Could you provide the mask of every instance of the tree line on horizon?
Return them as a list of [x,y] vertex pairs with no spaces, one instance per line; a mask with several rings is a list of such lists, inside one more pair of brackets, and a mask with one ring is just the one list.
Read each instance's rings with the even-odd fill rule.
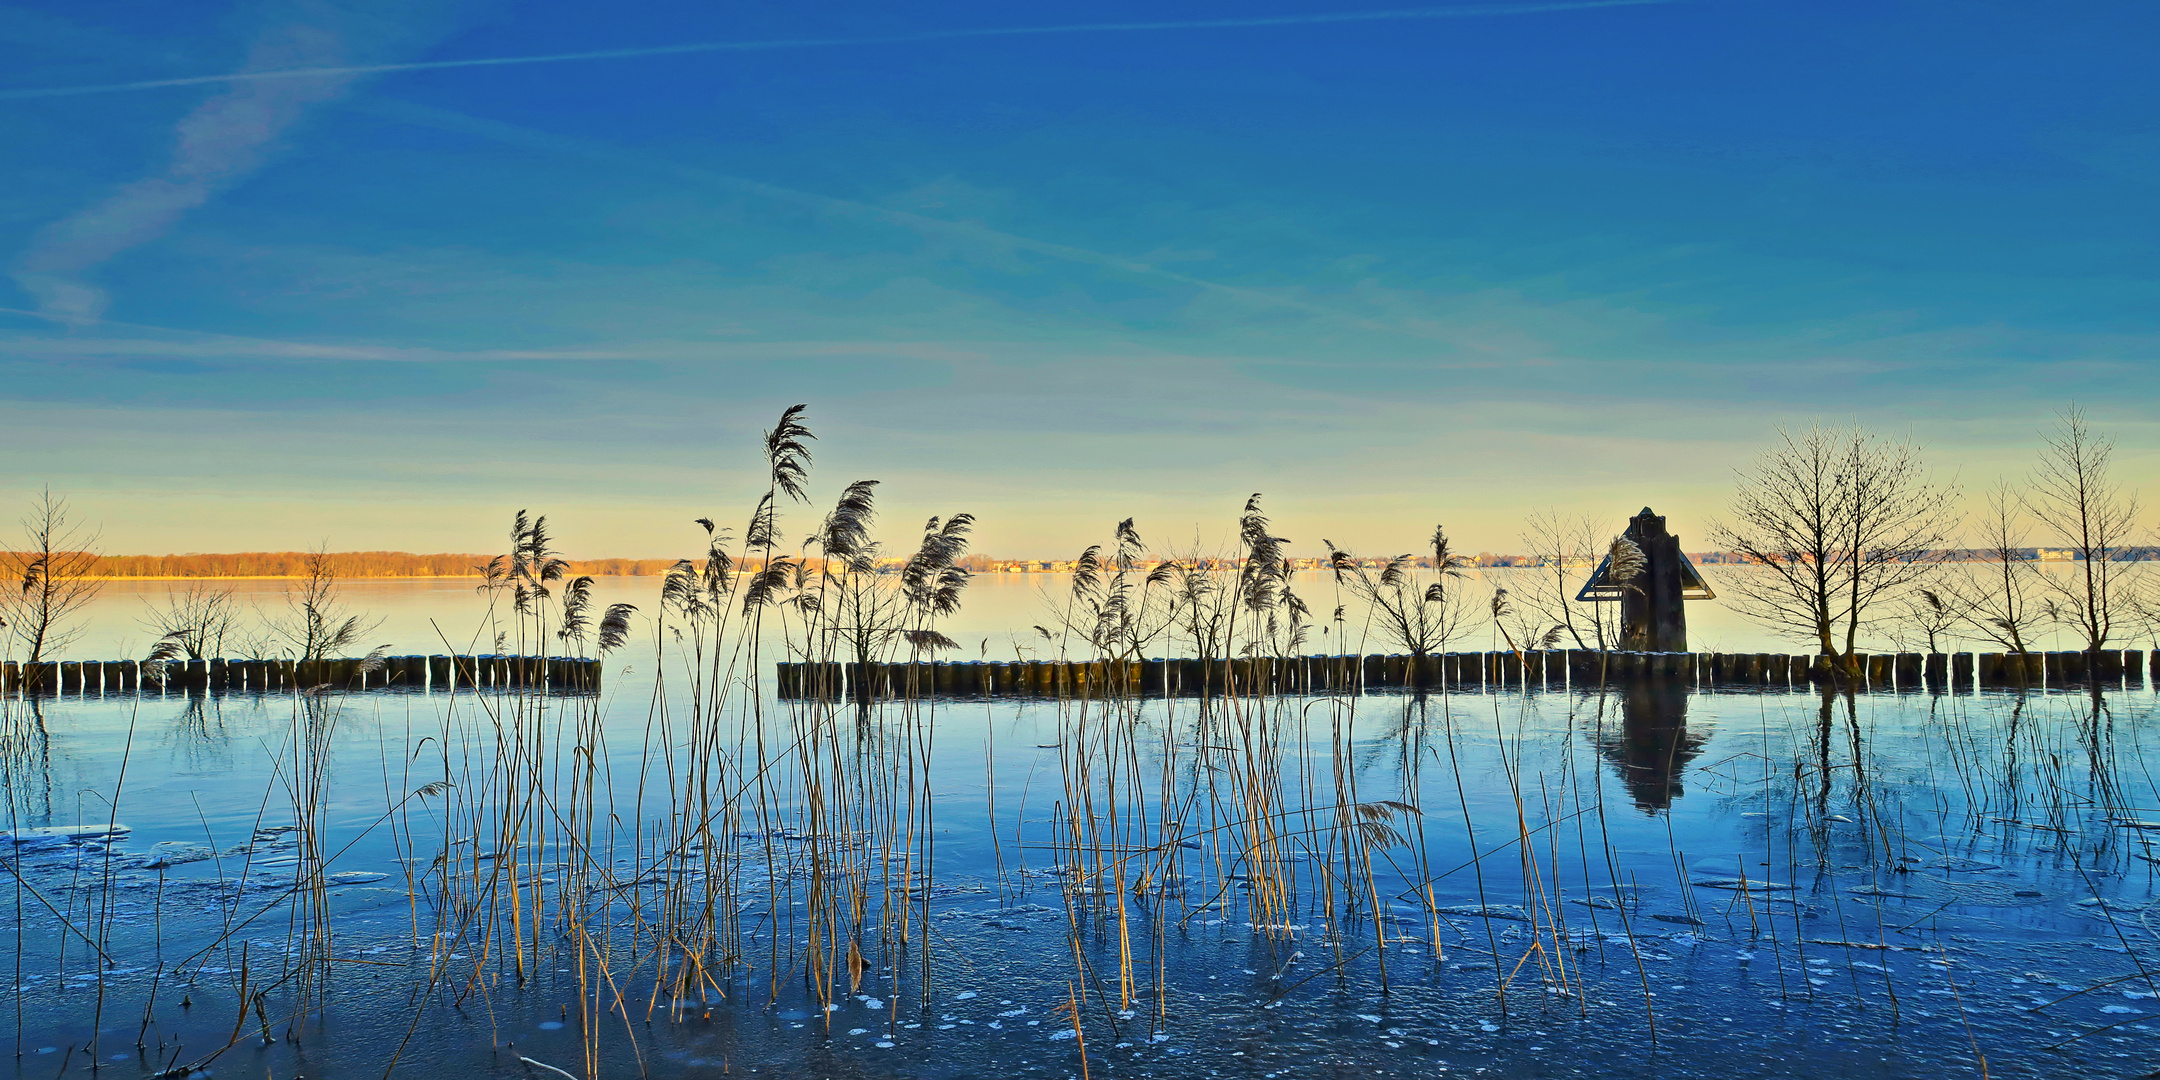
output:
[[[169,555],[105,555],[83,550],[52,552],[53,556],[79,566],[83,577],[101,580],[223,578],[303,579],[311,576],[311,560],[324,553],[334,560],[338,577],[350,578],[485,578],[490,555],[462,553],[414,553],[394,551],[316,552],[301,551],[173,554]],[[565,559],[569,574],[599,577],[663,577],[679,560],[669,558]],[[27,567],[41,558],[41,552],[0,550],[0,563]],[[969,569],[987,569],[998,560],[973,555]],[[756,571],[760,564],[754,559],[738,568]]]
[[[2113,476],[2113,442],[2071,405],[2047,433],[2030,476],[1996,481],[1969,512],[1955,479],[1938,480],[1916,445],[1853,425],[1781,431],[1755,460],[1737,468],[1729,508],[1704,528],[1715,548],[1760,571],[1721,582],[1730,604],[1768,629],[1846,661],[1862,650],[1862,635],[1912,641],[1972,640],[2022,654],[2045,627],[2071,631],[2087,652],[2160,630],[2160,598],[2141,566],[2155,552],[2137,492]],[[1054,568],[1071,570],[1072,592],[1040,637],[1106,655],[1180,630],[1206,655],[1229,655],[1230,636],[1198,626],[1199,613],[1230,628],[1234,608],[1259,635],[1237,649],[1300,648],[1307,632],[1372,634],[1422,656],[1475,624],[1452,581],[1485,560],[1457,554],[1437,526],[1427,552],[1362,557],[1325,540],[1326,560],[1292,557],[1289,540],[1272,536],[1256,495],[1247,501],[1234,550],[1189,552],[1164,560],[1149,556],[1129,518],[1110,551],[1096,544]],[[699,517],[710,543],[692,558],[568,560],[548,550],[549,568],[562,578],[660,577],[662,606],[700,614],[742,584],[749,608],[778,604],[820,623],[848,604],[863,625],[892,625],[945,649],[932,624],[956,607],[968,576],[1002,562],[965,549],[973,517],[931,518],[922,550],[903,556],[868,539],[876,480],[852,483],[818,534],[793,551],[782,543],[775,499],[804,502],[808,432],[795,405],[766,441],[775,484],[731,551],[728,532]],[[323,596],[297,601],[291,629],[254,634],[263,649],[285,638],[313,653],[339,578],[461,577],[493,580],[501,571],[501,555],[307,552],[113,556],[95,554],[97,536],[49,489],[26,517],[20,550],[0,552],[0,615],[10,655],[37,662],[67,643],[103,580],[286,577],[310,582]],[[1571,575],[1601,561],[1616,569],[1630,564],[1630,542],[1598,519],[1533,512],[1521,537],[1547,571],[1493,590],[1489,623],[1516,648],[1566,639],[1584,648],[1626,647],[1600,610],[1576,597]],[[198,584],[174,594],[157,620],[162,642],[191,656],[231,632],[232,592]],[[1291,573],[1322,568],[1362,612],[1336,603],[1332,617],[1316,617],[1291,588]],[[891,576],[911,599],[902,605],[869,580]],[[2042,551],[2075,567],[2065,575],[2039,572]],[[1941,575],[1935,568],[1951,561],[1983,564],[1971,574]],[[936,604],[915,576],[937,567]],[[1216,586],[1211,575],[1235,572],[1235,586]]]

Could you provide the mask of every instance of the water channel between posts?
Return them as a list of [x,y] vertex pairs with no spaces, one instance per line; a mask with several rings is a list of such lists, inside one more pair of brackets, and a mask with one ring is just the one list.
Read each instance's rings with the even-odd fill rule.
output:
[[[765,1074],[783,1076],[1976,1076],[2143,1075],[2155,1067],[2160,806],[2148,685],[1832,694],[1804,684],[1737,686],[1653,676],[1614,685],[1281,687],[1239,696],[895,697],[868,702],[784,699],[732,676],[655,656],[648,640],[610,656],[598,695],[456,688],[376,693],[156,692],[7,698],[4,734],[8,1042],[19,1077],[198,1070],[248,1076]],[[398,654],[491,652],[470,582],[356,583],[352,606],[386,617],[380,639]],[[969,660],[1016,659],[1045,581],[981,581],[953,630]],[[156,584],[109,591],[86,655],[138,655],[151,635],[117,626]],[[1695,648],[1793,652],[1701,606]],[[657,581],[605,581],[600,600],[647,603]]]

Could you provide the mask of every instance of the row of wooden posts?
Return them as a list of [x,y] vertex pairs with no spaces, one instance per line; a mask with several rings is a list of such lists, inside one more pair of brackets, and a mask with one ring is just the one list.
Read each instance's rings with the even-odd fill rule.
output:
[[[1839,673],[1830,657],[1810,655],[1556,650],[1429,654],[1420,662],[1408,655],[1262,657],[1214,660],[1154,658],[1125,661],[1004,661],[893,663],[783,662],[777,666],[777,693],[784,698],[884,698],[914,696],[1017,696],[1082,697],[1118,693],[1178,696],[1275,692],[1360,691],[1377,688],[1457,686],[1499,689],[1585,687],[1652,679],[1700,685],[1803,687],[1816,684],[1867,690],[1969,692],[1977,689],[2140,685],[2146,672],[2145,654],[2139,650],[2098,652],[1873,654],[1855,657],[1854,674]],[[2160,651],[2153,653],[2150,671],[2160,687]]]
[[104,694],[192,690],[226,692],[298,691],[324,686],[339,690],[405,689],[445,691],[455,688],[519,688],[568,693],[595,692],[600,687],[600,661],[586,658],[494,655],[409,655],[376,658],[374,663],[362,658],[331,658],[314,661],[283,659],[206,659],[155,661],[63,661],[38,663],[0,662],[0,691],[69,694]]

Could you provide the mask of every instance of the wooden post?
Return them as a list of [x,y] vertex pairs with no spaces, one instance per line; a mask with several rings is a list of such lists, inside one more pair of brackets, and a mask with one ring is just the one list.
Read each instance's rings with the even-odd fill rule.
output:
[[2034,652],[2027,652],[2020,654],[2015,654],[2010,658],[2017,663],[2017,685],[2029,687],[2043,686],[2045,682],[2045,654]]
[[1543,682],[1548,687],[1566,684],[1566,653],[1562,650],[1548,650],[1543,653],[1540,669]]
[[2134,688],[2143,684],[2144,664],[2144,653],[2140,650],[2128,650],[2123,654],[2123,665],[2126,677],[2126,685]]
[[1932,691],[1939,693],[1946,688],[1949,676],[1949,655],[1940,653],[1931,653],[1926,656],[1924,679]]
[[1923,660],[1922,653],[1900,653],[1895,655],[1894,673],[1897,689],[1905,691],[1920,689]]
[[2095,656],[2094,677],[2111,685],[2119,685],[2123,681],[2125,653],[2118,650],[2103,650]]
[[1827,654],[1817,654],[1812,659],[1809,669],[1809,682],[1819,684],[1827,684],[1835,680],[1835,659]]
[[[2066,686],[2081,680],[2078,676],[2083,672],[2073,670],[2072,662],[2068,658],[2079,654],[2069,654],[2058,651],[2043,653],[2044,673],[2042,679],[2036,682],[2036,685]],[[2076,666],[2081,668],[2082,664]]]

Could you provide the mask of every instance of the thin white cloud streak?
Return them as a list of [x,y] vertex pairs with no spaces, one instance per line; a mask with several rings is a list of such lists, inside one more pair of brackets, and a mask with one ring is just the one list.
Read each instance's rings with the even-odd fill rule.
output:
[[1075,24],[1034,27],[971,28],[898,35],[843,38],[806,38],[735,42],[710,42],[521,56],[343,66],[299,67],[104,84],[0,90],[0,100],[48,98],[219,84],[319,78],[344,78],[383,73],[569,62],[632,59],[701,54],[930,43],[940,41],[1098,33],[1126,33],[1437,20],[1550,13],[1670,4],[1683,0],[1554,0],[1539,2],[1201,20]]
[[[69,320],[95,321],[108,301],[103,291],[83,278],[89,271],[117,255],[168,232],[181,217],[259,167],[275,141],[311,107],[340,95],[353,78],[342,75],[313,80],[277,82],[241,82],[201,103],[176,125],[173,158],[162,173],[132,182],[97,203],[40,229],[17,259],[11,275],[48,312]],[[324,24],[291,23],[265,33],[253,44],[249,67],[262,70],[347,57],[344,36]]]
[[[162,172],[127,184],[95,204],[39,230],[11,268],[12,278],[35,298],[46,313],[74,322],[97,322],[108,300],[104,292],[85,278],[88,272],[121,253],[165,234],[186,214],[262,167],[282,136],[313,107],[341,96],[368,68],[333,66],[389,56],[435,32],[449,5],[427,5],[421,0],[372,0],[364,6],[314,2],[289,5],[267,0],[263,14],[277,20],[252,41],[244,69],[222,80],[228,87],[199,104],[175,125],[173,157]],[[309,68],[326,73],[321,78],[253,80],[247,76]]]
[[621,148],[405,102],[369,102],[358,106],[362,111],[407,123],[463,133],[518,147],[584,158],[617,169],[632,164],[702,186],[722,184],[751,195],[808,210],[871,220],[923,234],[970,242],[997,253],[1019,251],[1132,276],[1184,286],[1209,295],[1259,307],[1292,310],[1364,330],[1453,347],[1468,347],[1456,336],[1437,330],[1375,319],[1277,291],[1230,285],[1173,271],[1151,263],[1081,247],[1036,239],[969,222],[951,221],[918,213],[750,180],[689,165],[644,158]]

